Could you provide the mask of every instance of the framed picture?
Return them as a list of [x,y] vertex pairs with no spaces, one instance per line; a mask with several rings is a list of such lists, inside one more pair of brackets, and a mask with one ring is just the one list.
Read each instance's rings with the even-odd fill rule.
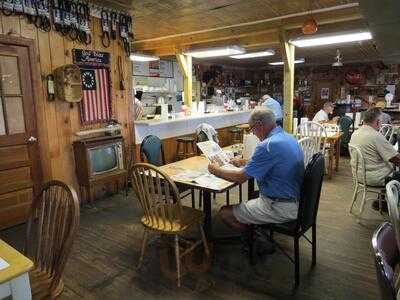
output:
[[321,99],[329,99],[329,88],[321,88]]

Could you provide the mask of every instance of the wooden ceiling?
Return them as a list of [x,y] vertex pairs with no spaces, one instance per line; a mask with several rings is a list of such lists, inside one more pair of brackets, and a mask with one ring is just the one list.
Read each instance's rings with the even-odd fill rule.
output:
[[[228,45],[238,45],[244,47],[248,51],[269,48],[273,48],[278,52],[274,60],[280,60],[279,49],[279,30],[286,30],[291,38],[300,35],[301,26],[311,10],[319,26],[319,32],[345,31],[351,29],[365,29],[366,27],[358,6],[358,1],[352,0],[187,0],[102,0],[101,4],[127,9],[131,11],[134,17],[135,40],[132,45],[135,51],[167,56],[189,49]],[[378,60],[379,56],[372,42],[367,42],[360,44],[352,44],[341,47],[345,60]],[[307,58],[311,63],[321,63],[325,61],[332,61],[338,47],[328,47],[321,49],[299,49],[297,54]],[[238,61],[232,62],[228,59],[218,59],[222,61],[243,66],[255,65],[270,60],[269,59]]]

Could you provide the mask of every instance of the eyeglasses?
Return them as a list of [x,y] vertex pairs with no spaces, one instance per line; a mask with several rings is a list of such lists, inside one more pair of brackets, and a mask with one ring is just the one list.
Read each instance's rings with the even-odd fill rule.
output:
[[258,120],[254,122],[254,124],[249,127],[249,131],[253,132],[254,127],[257,125],[258,121]]

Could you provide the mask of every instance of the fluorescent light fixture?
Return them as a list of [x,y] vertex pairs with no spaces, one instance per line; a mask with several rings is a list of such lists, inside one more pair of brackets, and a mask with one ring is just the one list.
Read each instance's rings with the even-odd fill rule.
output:
[[133,61],[147,62],[148,61],[156,61],[160,59],[159,57],[151,55],[144,54],[138,53],[131,53],[130,56],[130,60]]
[[[303,58],[299,59],[298,59],[293,62],[296,64],[304,63],[305,61],[305,59]],[[282,62],[272,62],[268,64],[271,65],[275,65],[273,66],[280,65],[284,65],[284,62],[280,61]]]
[[262,57],[271,56],[275,54],[275,51],[273,50],[264,50],[266,51],[255,52],[242,54],[230,56],[231,58],[238,59],[242,59],[253,58]]
[[244,52],[246,51],[242,48],[237,46],[226,46],[228,47],[208,48],[209,49],[191,50],[184,53],[184,54],[197,58],[207,58],[212,57],[227,56],[246,53]]
[[330,35],[317,35],[310,37],[305,38],[301,37],[290,41],[290,43],[298,47],[311,47],[315,46],[328,45],[344,43],[368,40],[372,39],[372,36],[370,32],[355,32],[351,33],[346,33]]

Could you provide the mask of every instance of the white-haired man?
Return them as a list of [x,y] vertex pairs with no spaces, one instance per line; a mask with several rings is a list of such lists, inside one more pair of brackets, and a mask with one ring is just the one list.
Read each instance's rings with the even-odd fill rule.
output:
[[220,215],[226,224],[239,231],[246,231],[249,224],[283,223],[297,218],[298,204],[304,173],[303,153],[296,139],[292,136],[284,132],[282,128],[276,125],[274,113],[268,109],[253,110],[249,120],[250,129],[261,141],[257,146],[253,155],[249,161],[241,160],[232,161],[237,166],[245,166],[241,170],[229,170],[221,168],[216,164],[209,164],[209,171],[215,175],[232,182],[242,183],[251,178],[256,178],[260,191],[260,197],[237,205],[223,206],[220,211]]

